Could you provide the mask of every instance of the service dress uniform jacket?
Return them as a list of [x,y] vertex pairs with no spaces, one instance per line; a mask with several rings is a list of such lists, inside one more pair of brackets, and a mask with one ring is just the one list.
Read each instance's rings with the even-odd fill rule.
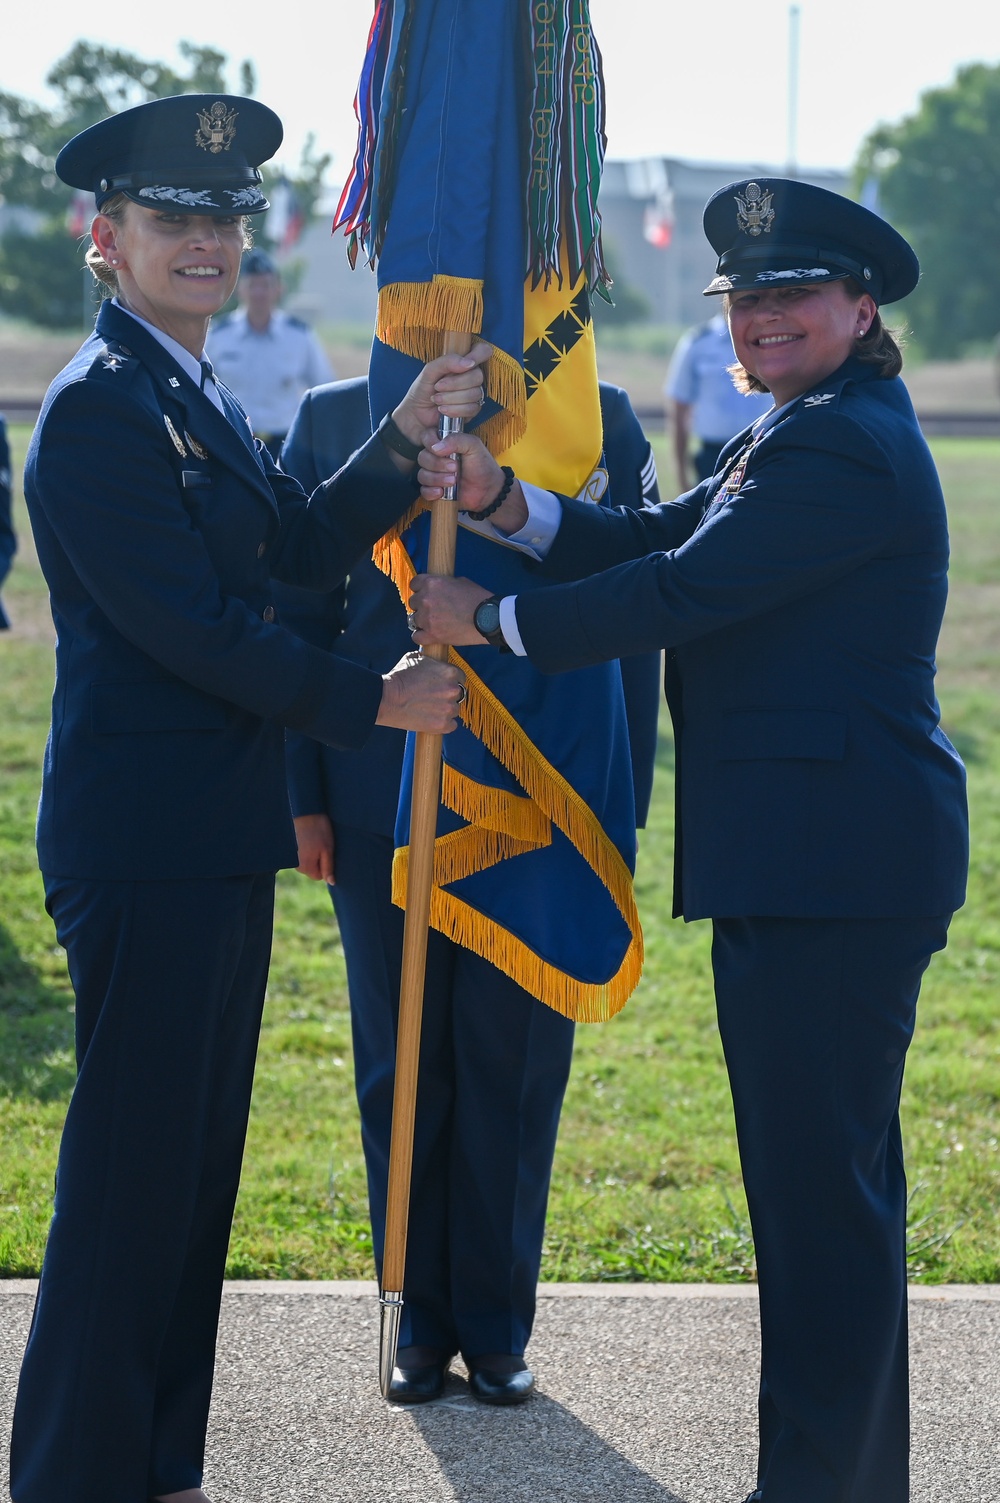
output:
[[[489,962],[432,929],[429,939],[401,1345],[477,1354],[522,1354],[532,1329],[548,1187],[575,1029],[569,1020],[543,1005]],[[405,735],[378,727],[363,751],[330,747],[294,731],[287,738],[289,786],[294,814],[328,813],[334,828],[335,885],[330,889],[345,950],[350,993],[355,1068],[376,1260],[383,1249],[403,915],[391,902],[391,871]],[[299,591],[283,597],[285,619],[310,640],[360,664],[387,669],[412,645],[396,586],[369,560],[352,569],[345,599]],[[342,461],[370,430],[367,380],[361,378],[318,388],[304,397],[282,452],[282,465],[305,485]],[[655,461],[624,390],[601,383],[606,461],[612,496],[633,507],[657,499]],[[622,664],[638,818],[643,823],[652,785],[661,654],[653,651]]]
[[909,1495],[905,1232],[906,1196],[897,1105],[921,976],[964,897],[968,847],[964,768],[939,724],[933,658],[945,603],[948,542],[942,491],[903,385],[854,360],[723,450],[717,475],[673,503],[639,514],[604,514],[569,501],[544,569],[573,583],[517,598],[521,642],[536,665],[553,672],[659,644],[668,648],[668,695],[678,745],[676,911],[688,919],[712,917],[716,995],[757,1255],[762,1331],[758,1489],[765,1503],[905,1503]]
[[661,644],[668,648],[668,691],[680,756],[678,807],[681,838],[675,911],[690,919],[746,914],[872,917],[950,913],[964,901],[967,831],[964,769],[941,728],[934,688],[934,655],[947,592],[948,538],[941,488],[902,381],[874,380],[869,367],[853,360],[787,409],[759,440],[746,431],[724,448],[716,475],[676,501],[642,513],[604,513],[569,502],[544,571],[568,579],[600,567],[604,572],[569,587],[524,595],[517,602],[518,627],[530,658],[552,672]]
[[308,730],[324,742],[360,747],[371,733],[383,686],[378,674],[311,648],[279,626],[271,577],[319,588],[335,582],[413,495],[376,439],[328,492],[321,487],[310,504],[296,481],[282,474],[254,442],[239,404],[222,388],[228,421],[136,319],[105,303],[94,335],[49,390],[29,452],[24,485],[39,555],[50,589],[57,632],[57,681],[39,821],[39,863],[48,875],[113,878],[211,876],[278,869],[296,862],[282,774],[284,725]]
[[244,1138],[270,944],[274,871],[297,860],[284,774],[284,726],[295,726],[326,742],[361,747],[372,729],[382,693],[380,674],[318,650],[281,627],[273,603],[272,576],[330,589],[412,501],[413,492],[376,439],[310,498],[256,445],[239,404],[220,386],[223,414],[152,335],[123,310],[106,302],[93,335],[49,389],[29,452],[25,488],[40,562],[49,584],[57,634],[55,691],[38,824],[39,864],[75,991],[78,1076],[60,1151],[55,1212],[18,1394],[12,1445],[12,1494],[18,1503],[131,1503],[200,1485],[221,1285]]

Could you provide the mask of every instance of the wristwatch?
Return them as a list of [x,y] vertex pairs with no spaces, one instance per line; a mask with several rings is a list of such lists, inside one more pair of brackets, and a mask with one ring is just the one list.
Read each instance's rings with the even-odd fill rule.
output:
[[473,623],[476,629],[488,643],[502,652],[512,652],[503,634],[500,622],[500,605],[502,596],[494,594],[481,602],[475,609]]

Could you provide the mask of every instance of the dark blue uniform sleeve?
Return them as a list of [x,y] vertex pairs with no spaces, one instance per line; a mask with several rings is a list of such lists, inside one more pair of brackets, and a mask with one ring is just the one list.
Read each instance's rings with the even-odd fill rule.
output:
[[[343,584],[333,591],[308,591],[280,584],[276,594],[283,622],[298,636],[324,651],[331,652],[342,630],[345,593]],[[299,731],[288,728],[285,743],[287,781],[293,817],[324,812],[329,803],[321,742]],[[300,403],[281,451],[281,467],[297,481],[307,493],[312,493],[323,479],[318,472],[317,459],[320,448],[314,429],[314,405],[308,391]]]
[[[270,572],[295,583],[324,588],[333,586],[408,505],[413,486],[401,477],[376,439],[349,466],[307,499],[295,480],[266,463],[277,510],[268,517],[266,506],[231,508],[240,549],[249,550],[251,538],[242,539],[243,516],[250,511],[255,546],[232,565],[241,584],[227,591],[226,570],[236,544],[228,537],[214,558],[202,529],[222,528],[226,492],[220,487],[200,527],[192,525],[155,415],[127,390],[85,380],[60,390],[45,420],[57,426],[59,441],[39,445],[35,467],[36,491],[51,526],[86,590],[121,634],[179,678],[255,713],[307,731],[332,745],[359,746],[368,738],[381,701],[382,676],[305,644],[252,606],[240,594],[260,531],[267,527]],[[128,462],[109,467],[104,460],[109,432]],[[261,591],[267,591],[267,564],[261,564]]]
[[[777,607],[835,581],[878,553],[898,528],[900,502],[891,465],[877,443],[851,419],[830,411],[762,445],[738,493],[712,500],[702,517],[695,517],[710,481],[677,502],[644,512],[604,514],[600,531],[570,501],[556,543],[562,542],[560,566],[579,575],[614,558],[617,565],[576,583],[518,597],[518,628],[530,659],[545,672],[558,672],[659,646],[671,647]],[[686,513],[690,536],[678,542]]]
[[307,392],[302,398],[282,447],[281,456],[281,468],[296,479],[306,493],[311,494],[327,476],[320,475],[316,464],[317,446],[313,423],[313,407],[311,393]]
[[[600,388],[605,454],[609,475],[611,503],[634,510],[659,504],[659,496],[655,461],[651,447],[625,391],[602,381]],[[629,736],[637,828],[645,828],[653,786],[660,706],[662,698],[662,654],[658,651],[622,657],[620,666]]]

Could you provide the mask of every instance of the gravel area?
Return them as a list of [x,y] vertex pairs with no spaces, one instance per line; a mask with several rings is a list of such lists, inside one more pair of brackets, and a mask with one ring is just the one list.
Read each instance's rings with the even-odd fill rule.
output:
[[[224,1300],[206,1487],[215,1503],[439,1503],[599,1503],[739,1503],[753,1483],[757,1311],[755,1291],[745,1286],[542,1286],[531,1356],[539,1392],[526,1406],[507,1410],[485,1408],[470,1399],[459,1362],[439,1403],[410,1409],[384,1405],[376,1387],[378,1311],[374,1285],[230,1283]],[[1000,1287],[914,1289],[911,1305],[914,1437],[912,1503],[995,1503],[1000,1495]],[[17,1368],[30,1317],[32,1286],[27,1280],[0,1282],[0,1465],[6,1470],[6,1448]]]

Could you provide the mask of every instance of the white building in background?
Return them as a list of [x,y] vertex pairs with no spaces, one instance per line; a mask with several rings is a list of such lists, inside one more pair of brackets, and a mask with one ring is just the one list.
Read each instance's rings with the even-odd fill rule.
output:
[[[606,161],[599,204],[606,238],[622,279],[642,292],[650,303],[652,322],[680,328],[702,321],[710,315],[701,293],[715,272],[715,259],[702,230],[701,218],[705,202],[717,189],[731,182],[754,176],[781,176],[784,170],[758,163],[701,163],[659,157],[628,161]],[[344,235],[329,233],[340,190],[325,193],[318,214],[288,257],[290,261],[304,261],[305,269],[295,293],[286,300],[286,307],[312,324],[351,323],[374,327],[376,300],[375,276],[360,258],[356,270],[349,269]],[[798,172],[801,179],[838,193],[849,192],[847,173],[823,170]]]
[[[650,302],[652,321],[680,328],[704,321],[712,311],[702,294],[715,272],[716,258],[702,230],[702,213],[707,199],[725,184],[756,176],[783,176],[783,169],[756,163],[699,163],[659,157],[638,160],[606,162],[599,202],[606,240],[623,280],[642,291]],[[849,193],[849,180],[845,172],[804,170],[796,174],[802,180],[838,193]]]
[[316,216],[286,258],[289,263],[304,262],[303,273],[294,292],[285,299],[284,305],[287,311],[295,314],[314,327],[319,324],[348,324],[365,325],[374,330],[377,292],[375,275],[359,256],[357,267],[353,272],[347,258],[347,241],[342,232],[331,234],[331,226],[339,197],[339,189],[325,190],[318,206]]

